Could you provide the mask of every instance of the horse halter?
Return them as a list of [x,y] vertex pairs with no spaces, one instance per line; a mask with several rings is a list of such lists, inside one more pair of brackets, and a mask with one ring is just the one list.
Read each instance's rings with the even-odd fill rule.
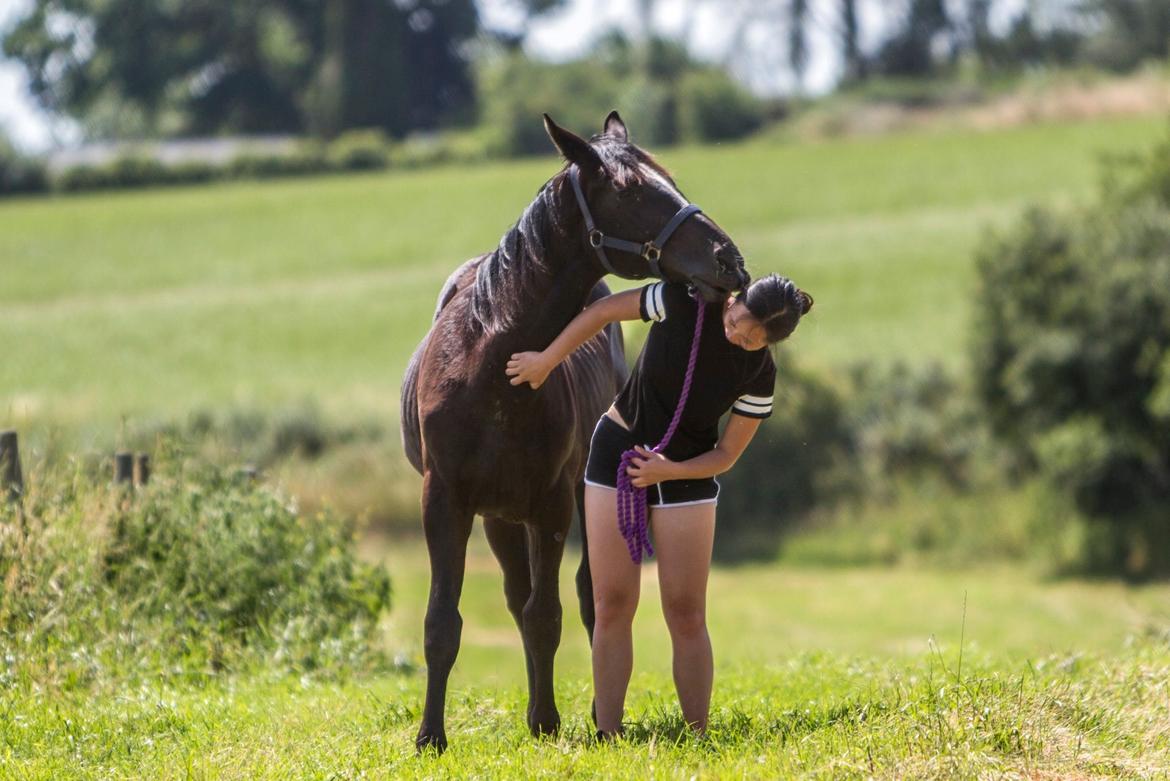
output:
[[580,182],[578,169],[574,166],[570,170],[569,175],[580,208],[585,220],[590,245],[594,248],[603,267],[608,273],[627,279],[645,279],[647,275],[629,275],[618,272],[609,261],[605,251],[606,247],[633,253],[639,255],[646,260],[649,265],[652,276],[663,279],[660,264],[662,249],[671,236],[688,217],[702,211],[696,204],[689,203],[678,210],[654,240],[641,243],[626,240],[607,235],[597,228],[587,204]]

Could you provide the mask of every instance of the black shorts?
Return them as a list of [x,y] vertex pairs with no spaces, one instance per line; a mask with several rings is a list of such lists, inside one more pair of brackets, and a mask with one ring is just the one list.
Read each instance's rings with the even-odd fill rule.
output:
[[[636,443],[631,433],[607,415],[603,415],[596,426],[592,436],[585,477],[586,484],[616,491],[617,474],[623,452],[633,447]],[[647,505],[663,507],[710,503],[716,503],[719,491],[719,483],[712,477],[707,478],[665,481],[647,488]]]

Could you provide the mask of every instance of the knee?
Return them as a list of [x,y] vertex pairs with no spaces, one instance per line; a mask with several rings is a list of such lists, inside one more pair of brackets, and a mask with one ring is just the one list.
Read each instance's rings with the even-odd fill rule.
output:
[[612,627],[616,628],[631,625],[637,606],[637,594],[618,591],[607,591],[595,590],[593,602],[596,625],[603,629]]
[[428,610],[424,623],[424,651],[429,663],[432,659],[441,662],[449,657],[453,660],[458,651],[462,625],[462,617],[458,611],[438,611]]
[[544,600],[530,599],[521,612],[523,625],[526,630],[530,629],[543,634],[559,636],[561,628],[562,612],[559,600],[548,599]]
[[666,601],[663,607],[665,619],[671,634],[683,638],[687,638],[700,636],[706,632],[705,607],[702,603],[689,600]]

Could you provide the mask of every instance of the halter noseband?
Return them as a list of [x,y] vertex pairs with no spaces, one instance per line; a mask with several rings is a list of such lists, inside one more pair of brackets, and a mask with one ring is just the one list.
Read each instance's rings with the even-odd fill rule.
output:
[[618,272],[609,261],[605,251],[605,247],[633,253],[639,255],[646,260],[649,265],[652,276],[662,279],[660,260],[664,245],[683,222],[692,215],[703,211],[697,205],[689,203],[678,210],[654,240],[641,243],[626,240],[606,235],[596,227],[580,184],[578,170],[575,166],[570,169],[569,174],[578,203],[585,220],[589,244],[594,248],[603,267],[608,273],[627,279],[644,279],[647,275],[629,275]]

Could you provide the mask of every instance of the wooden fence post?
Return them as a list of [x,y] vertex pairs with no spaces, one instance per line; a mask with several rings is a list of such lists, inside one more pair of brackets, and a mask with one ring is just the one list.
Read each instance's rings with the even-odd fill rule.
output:
[[23,481],[19,454],[17,433],[11,430],[0,432],[0,491],[7,491],[8,501],[19,502],[23,492]]
[[149,454],[143,453],[139,453],[136,458],[137,476],[137,484],[141,486],[148,484],[151,474],[151,464]]
[[133,454],[129,452],[119,452],[115,454],[114,473],[114,484],[133,483]]

